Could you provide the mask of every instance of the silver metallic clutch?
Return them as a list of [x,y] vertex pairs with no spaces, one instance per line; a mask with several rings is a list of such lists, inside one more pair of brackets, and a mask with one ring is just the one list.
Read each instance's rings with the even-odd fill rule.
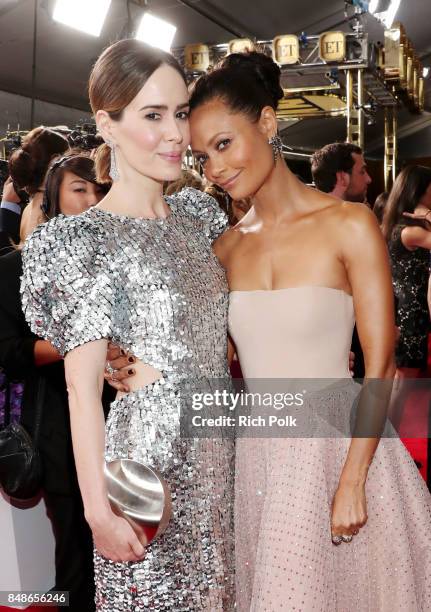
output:
[[115,513],[123,517],[130,523],[144,547],[165,531],[172,514],[171,496],[167,484],[158,471],[134,460],[126,459],[118,459],[105,464],[105,473],[107,481],[108,497],[112,508]]

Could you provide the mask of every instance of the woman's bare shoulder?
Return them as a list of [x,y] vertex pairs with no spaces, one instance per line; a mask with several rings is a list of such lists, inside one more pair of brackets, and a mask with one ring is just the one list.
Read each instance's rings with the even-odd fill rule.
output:
[[338,206],[334,207],[332,211],[334,216],[334,219],[342,224],[341,228],[344,232],[347,230],[357,232],[373,230],[380,230],[376,216],[366,204],[360,203],[356,203],[345,201],[340,201]]

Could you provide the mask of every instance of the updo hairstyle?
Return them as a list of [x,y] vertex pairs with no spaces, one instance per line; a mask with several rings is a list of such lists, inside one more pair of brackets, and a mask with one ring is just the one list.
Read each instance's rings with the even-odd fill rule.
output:
[[236,53],[229,55],[216,65],[212,71],[198,78],[194,84],[190,101],[191,112],[198,107],[215,99],[219,99],[229,107],[232,111],[247,114],[253,122],[258,120],[264,107],[269,106],[276,111],[280,100],[285,96],[280,83],[281,72],[279,67],[270,57],[260,52],[253,51],[244,53]]
[[24,189],[32,198],[42,185],[51,160],[56,155],[62,154],[68,150],[69,146],[67,139],[57,132],[52,129],[41,126],[32,130],[24,137],[20,148],[13,152],[9,160],[9,172],[14,185],[19,189]]

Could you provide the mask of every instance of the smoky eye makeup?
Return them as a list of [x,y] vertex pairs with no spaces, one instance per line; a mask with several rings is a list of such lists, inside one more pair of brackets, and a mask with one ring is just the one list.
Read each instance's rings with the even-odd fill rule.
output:
[[216,143],[216,150],[219,151],[224,149],[228,146],[229,146],[232,140],[231,138],[223,138]]

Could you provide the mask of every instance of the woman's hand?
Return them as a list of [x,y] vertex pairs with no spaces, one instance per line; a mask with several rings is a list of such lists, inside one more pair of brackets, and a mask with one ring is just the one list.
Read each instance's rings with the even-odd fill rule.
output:
[[116,345],[109,343],[107,353],[104,377],[108,384],[118,391],[129,393],[130,389],[125,381],[135,375],[135,370],[132,365],[136,362],[136,358],[125,351]]
[[88,521],[92,531],[95,545],[98,552],[106,558],[116,562],[141,561],[145,555],[145,548],[138,538],[133,529],[126,519],[117,515],[113,511],[109,511],[106,515],[93,520],[89,519]]
[[348,483],[340,483],[333,499],[331,517],[331,532],[332,538],[342,536],[354,536],[358,534],[360,529],[364,526],[367,520],[367,512],[365,490],[365,483],[358,484]]
[[3,188],[2,199],[8,201],[8,202],[17,203],[19,204],[21,200],[20,199],[19,195],[15,191],[11,177],[8,177],[4,184]]
[[403,213],[403,216],[411,218],[416,220],[425,221],[427,225],[428,229],[431,229],[431,210],[427,209],[423,208],[425,209],[419,209],[412,213],[406,212]]

